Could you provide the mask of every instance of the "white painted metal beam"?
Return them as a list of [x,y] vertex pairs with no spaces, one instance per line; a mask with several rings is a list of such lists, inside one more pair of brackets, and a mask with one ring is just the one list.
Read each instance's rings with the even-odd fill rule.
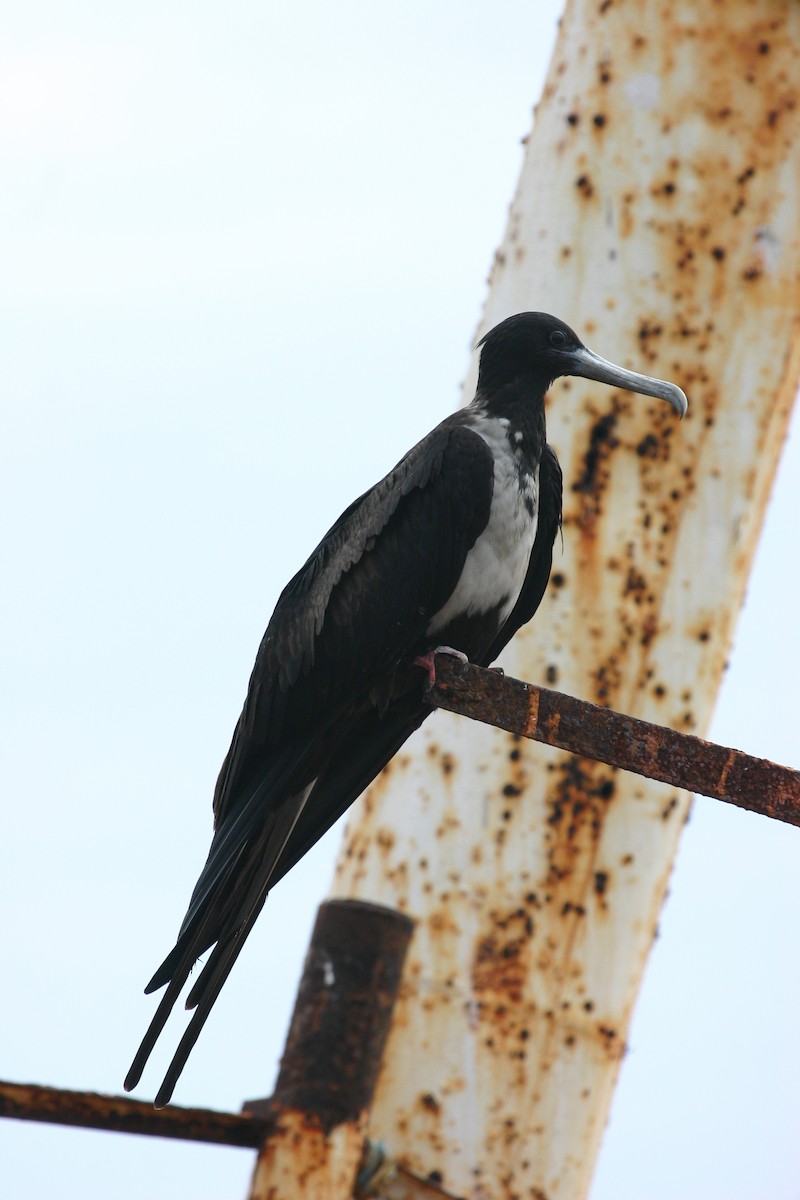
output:
[[[554,388],[548,408],[548,433],[565,471],[565,518],[549,591],[533,623],[504,656],[512,673],[674,728],[702,733],[708,728],[800,373],[800,9],[792,0],[665,4],[651,0],[572,0],[567,9],[491,281],[480,334],[513,311],[544,308],[568,320],[591,347],[610,359],[679,382],[690,398],[689,415],[680,426],[663,406],[574,379]],[[419,920],[370,1128],[416,1175],[433,1177],[458,1196],[577,1198],[587,1194],[638,989],[689,801],[684,794],[439,713],[393,762],[354,812],[340,858],[333,891],[398,906]]]

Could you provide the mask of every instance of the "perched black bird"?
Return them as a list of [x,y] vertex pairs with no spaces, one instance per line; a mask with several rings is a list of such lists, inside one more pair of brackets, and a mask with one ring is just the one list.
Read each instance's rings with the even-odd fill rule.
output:
[[547,389],[558,376],[580,376],[667,400],[683,416],[688,402],[679,387],[613,366],[586,348],[568,326],[546,313],[521,313],[502,322],[483,338],[477,390],[471,405],[448,417],[410,451],[389,474],[347,508],[281,594],[257,655],[246,699],[216,785],[213,841],[174,947],[146,988],[147,993],[168,986],[126,1079],[126,1090],[134,1087],[173,1006],[199,956],[214,947],[186,998],[186,1007],[195,1010],[154,1103],[167,1104],[190,1051],[272,887],[289,871],[369,784],[431,711],[424,697],[430,651],[442,643],[487,666],[538,608],[550,574],[553,542],[561,520],[562,478],[557,458],[546,442],[544,400]]

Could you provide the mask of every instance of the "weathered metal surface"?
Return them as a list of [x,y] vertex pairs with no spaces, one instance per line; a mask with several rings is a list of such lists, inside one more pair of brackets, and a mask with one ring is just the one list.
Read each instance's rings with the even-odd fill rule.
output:
[[442,1190],[434,1185],[421,1180],[401,1168],[393,1179],[388,1180],[374,1192],[368,1194],[375,1200],[459,1200],[453,1194]]
[[[615,361],[676,381],[690,396],[689,416],[679,425],[649,402],[573,379],[553,388],[547,429],[565,470],[565,521],[548,593],[530,629],[509,648],[503,663],[514,674],[679,730],[703,733],[709,723],[800,372],[800,6],[793,0],[663,3],[659,0],[575,0],[567,5],[479,332],[516,310],[547,309],[567,319],[593,349]],[[585,1197],[625,1044],[628,1023],[688,806],[687,794],[438,714],[371,788],[348,829],[334,887],[337,894],[374,898],[409,911],[418,921],[370,1127],[409,1169],[464,1197]]]
[[624,714],[459,661],[441,654],[436,661],[436,683],[428,695],[433,705],[555,747],[725,802],[800,827],[800,771]]
[[382,1144],[367,1140],[357,1178],[354,1194],[355,1200],[419,1200],[457,1200],[430,1181],[423,1181],[398,1165]]
[[352,1194],[365,1140],[367,1114],[372,1100],[413,924],[406,915],[377,905],[346,900],[325,902],[319,909],[308,952],[274,1094],[267,1102],[250,1102],[248,1111],[269,1112],[275,1129],[259,1154],[251,1187],[250,1200],[292,1200],[303,1197],[315,1200],[347,1200]]
[[275,1132],[260,1153],[251,1184],[250,1200],[350,1200],[359,1163],[366,1130],[365,1113],[356,1121],[338,1125],[326,1133],[315,1122],[298,1110],[285,1109],[278,1114]]
[[151,1103],[136,1101],[123,1097],[63,1089],[38,1085],[0,1082],[0,1117],[148,1136],[155,1136],[254,1149],[258,1148],[271,1131],[273,1121],[262,1116],[250,1116],[203,1109],[172,1107],[155,1111]]

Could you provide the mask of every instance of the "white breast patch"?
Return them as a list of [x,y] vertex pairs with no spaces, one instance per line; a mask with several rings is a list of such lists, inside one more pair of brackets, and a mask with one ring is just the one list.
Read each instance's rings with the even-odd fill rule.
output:
[[431,618],[426,634],[433,636],[457,616],[482,614],[499,607],[499,624],[503,623],[512,611],[522,588],[537,530],[539,478],[538,467],[533,475],[521,476],[516,453],[507,435],[508,421],[499,418],[489,419],[475,419],[470,427],[484,439],[494,455],[494,484],[490,517],[487,525],[468,554],[457,586],[445,605]]

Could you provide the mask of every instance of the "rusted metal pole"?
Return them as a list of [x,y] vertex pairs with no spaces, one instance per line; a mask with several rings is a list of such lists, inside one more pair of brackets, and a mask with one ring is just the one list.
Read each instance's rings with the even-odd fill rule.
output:
[[273,1123],[269,1117],[218,1112],[212,1110],[172,1106],[156,1111],[151,1103],[137,1101],[124,1097],[49,1087],[40,1085],[0,1082],[0,1118],[30,1121],[148,1136],[153,1136],[253,1149],[260,1147],[271,1131]]
[[681,788],[723,801],[774,819],[800,827],[800,771],[686,734],[634,718],[576,698],[455,660],[451,655],[436,656],[436,683],[428,695],[433,705],[526,738]]
[[367,1120],[414,922],[405,915],[377,905],[345,900],[325,902],[318,911],[274,1095],[269,1101],[248,1103],[246,1112],[268,1112],[276,1130],[261,1150],[253,1178],[249,1200],[350,1200],[364,1146]]
[[[564,470],[564,524],[548,592],[533,622],[503,655],[505,670],[660,725],[702,736],[709,726],[800,374],[800,7],[795,0],[727,0],[725,6],[655,0],[569,0],[494,269],[478,335],[514,311],[545,309],[564,317],[595,350],[617,362],[675,380],[689,395],[689,416],[679,425],[648,403],[576,380],[554,386],[547,410],[548,435]],[[370,1127],[417,1176],[436,1176],[455,1195],[505,1200],[516,1195],[581,1200],[588,1192],[636,997],[690,801],[686,792],[438,713],[370,789],[348,827],[333,890],[404,908],[419,921]],[[475,374],[469,373],[463,399],[472,397]]]

